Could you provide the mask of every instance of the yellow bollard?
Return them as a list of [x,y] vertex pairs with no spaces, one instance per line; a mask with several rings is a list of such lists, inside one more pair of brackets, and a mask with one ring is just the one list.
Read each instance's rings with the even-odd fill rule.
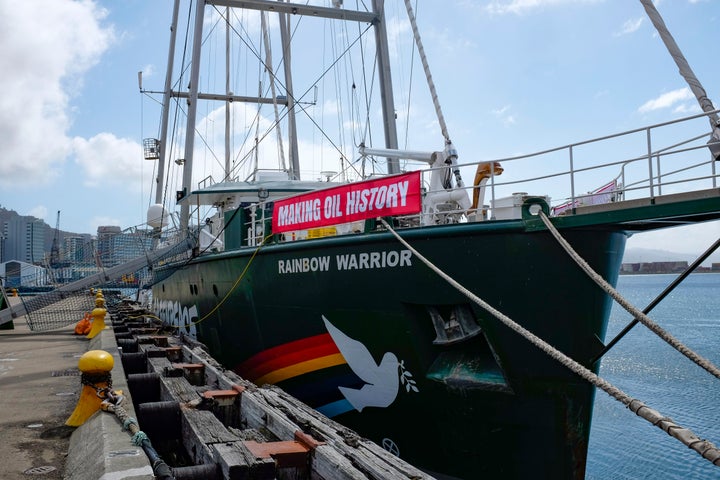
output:
[[113,387],[110,373],[114,365],[113,357],[107,352],[100,350],[91,350],[82,355],[78,362],[78,367],[82,373],[81,380],[82,388],[78,402],[75,409],[66,422],[67,426],[80,426],[95,412],[100,409],[100,406],[105,397],[103,390]]
[[91,315],[93,318],[92,325],[91,329],[86,338],[92,339],[104,329],[106,328],[105,323],[105,318],[106,310],[104,307],[105,301],[103,297],[99,297],[95,299],[96,307],[92,312]]

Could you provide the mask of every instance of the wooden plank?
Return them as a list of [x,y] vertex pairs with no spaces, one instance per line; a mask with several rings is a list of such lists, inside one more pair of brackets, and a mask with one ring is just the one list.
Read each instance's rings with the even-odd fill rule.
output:
[[[240,410],[241,423],[244,427],[266,432],[282,440],[293,439],[297,431],[311,432],[314,439],[326,443],[315,447],[311,455],[311,479],[359,480],[368,478],[397,479],[431,479],[432,477],[396,457],[369,440],[361,438],[355,433],[307,406],[277,387],[265,386],[260,388],[222,367],[201,348],[183,346],[183,356],[187,362],[197,362],[205,364],[205,381],[213,388],[229,390],[241,386],[245,388],[241,395]],[[238,453],[235,447],[228,449],[229,458],[223,471],[230,472],[232,464],[239,473],[242,469],[240,458],[248,452]],[[289,468],[278,470],[278,478],[300,478],[304,473]],[[216,445],[215,451],[224,450]],[[222,465],[223,460],[216,460]],[[252,478],[240,476],[236,478]]]
[[240,439],[228,431],[211,412],[191,409],[183,409],[181,417],[181,427],[182,437],[186,444],[186,448],[194,463],[198,464],[215,463],[215,457],[210,447],[212,444],[234,442]]
[[197,390],[183,377],[161,377],[160,380],[161,399],[166,400],[176,400],[182,403],[194,405],[198,403],[201,398]]
[[173,365],[167,358],[161,357],[148,358],[148,364],[150,371],[160,375],[160,398],[164,401],[176,400],[182,403],[196,403],[200,399],[200,395],[196,388],[191,385],[184,377],[171,377],[165,376],[170,372],[174,371]]
[[222,472],[223,478],[230,480],[270,480],[276,477],[275,461],[271,458],[256,458],[242,442],[230,442],[232,443],[212,444],[211,448],[216,462],[219,466]]
[[[165,357],[152,357],[147,359],[148,366],[151,372],[157,373],[161,376],[165,376],[165,372],[171,368],[171,362]],[[142,351],[142,346],[140,346],[140,347]]]
[[[405,478],[428,479],[432,477],[398,458],[369,440],[362,438],[352,431],[329,419],[291,396],[277,387],[266,387],[255,392],[256,395],[262,395],[271,408],[270,412],[283,412],[283,416],[290,417],[314,433],[313,437],[321,437],[326,444],[318,447],[313,454],[313,468],[326,478],[337,474],[333,463],[337,458],[333,451],[338,452],[348,459],[355,468],[372,478],[398,479]],[[275,419],[273,414],[268,414],[267,428],[282,439],[284,434],[273,429],[287,428],[286,423]],[[249,399],[244,399],[244,406],[250,403]]]

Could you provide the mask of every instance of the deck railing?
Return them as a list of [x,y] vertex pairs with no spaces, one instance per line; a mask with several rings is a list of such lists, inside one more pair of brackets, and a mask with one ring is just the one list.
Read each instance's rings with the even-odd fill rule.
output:
[[[578,207],[600,203],[649,198],[667,194],[716,188],[718,180],[716,161],[707,146],[712,134],[707,123],[708,112],[541,151],[509,157],[478,160],[458,164],[464,179],[473,179],[477,165],[499,163],[503,169],[501,174],[491,174],[484,187],[484,195],[474,213],[453,203],[441,204],[426,208],[421,214],[398,218],[399,227],[458,222],[503,220],[517,214],[520,208],[513,208],[513,199],[524,195],[546,197],[553,215],[573,215]],[[243,245],[254,246],[260,244],[268,231],[271,218],[271,211],[260,204],[249,207]],[[274,241],[288,241],[309,238],[319,235],[351,233],[358,231],[356,227],[338,226],[315,231],[297,231],[274,239]],[[432,195],[430,178],[435,170],[420,162],[407,161],[404,165],[406,171],[421,170],[423,191],[427,199]],[[471,184],[463,187],[470,199],[476,186]]]

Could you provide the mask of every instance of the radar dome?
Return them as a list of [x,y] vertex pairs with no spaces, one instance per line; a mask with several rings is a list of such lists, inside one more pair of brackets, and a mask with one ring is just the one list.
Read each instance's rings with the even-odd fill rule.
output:
[[147,224],[154,228],[161,228],[168,225],[168,213],[161,204],[153,204],[148,208],[147,215]]

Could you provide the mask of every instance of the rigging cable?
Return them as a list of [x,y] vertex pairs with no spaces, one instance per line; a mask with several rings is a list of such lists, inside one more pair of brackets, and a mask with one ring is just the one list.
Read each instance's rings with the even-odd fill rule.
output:
[[682,77],[685,79],[703,111],[707,113],[713,130],[713,135],[717,140],[718,136],[718,125],[720,125],[720,120],[714,111],[715,109],[705,90],[697,78],[665,24],[660,14],[651,0],[640,0],[640,1],[654,26],[676,64]]
[[[283,171],[287,169],[281,130],[279,119],[280,117],[278,107],[275,82],[275,73],[271,70],[267,70],[270,80],[271,95],[273,100],[273,106],[275,118],[278,146],[278,153],[280,162],[280,166]],[[263,40],[265,44],[266,58],[266,65],[273,66],[272,53],[266,18],[267,12],[260,12],[261,18],[261,26],[263,34]]]
[[715,465],[720,467],[720,450],[713,443],[701,439],[690,430],[679,425],[672,420],[646,405],[639,400],[633,398],[601,377],[555,348],[502,313],[477,296],[444,272],[422,255],[395,231],[383,217],[378,218],[388,231],[402,244],[407,248],[422,262],[465,296],[491,314],[506,326],[519,334],[550,357],[626,406],[634,413],[659,428],[691,449],[695,451]]
[[[405,133],[405,148],[407,148],[408,142],[409,130],[410,108],[412,92],[412,87],[414,75],[415,49],[411,49],[410,70],[408,85],[407,99],[407,103]],[[415,11],[417,11],[418,4],[417,0],[416,0],[415,5]]]
[[440,105],[438,96],[429,66],[421,38],[417,26],[416,18],[409,0],[404,0],[404,1],[415,40],[422,65],[425,72],[426,78],[436,112],[437,117],[440,125],[442,134],[447,143],[451,143],[448,132],[446,123]]
[[180,325],[177,326],[168,324],[169,327],[177,328],[177,329],[196,325],[207,319],[219,309],[231,295],[240,283],[240,281],[244,278],[260,249],[264,246],[266,241],[271,238],[274,234],[271,233],[263,238],[262,242],[257,246],[241,273],[225,295],[207,314],[195,321]]
[[[413,32],[415,41],[423,68],[425,72],[426,78],[441,129],[443,135],[447,146],[451,147],[452,145],[439,101],[437,93],[420,35],[417,26],[416,18],[409,0],[404,0],[406,8]],[[464,186],[460,171],[456,163],[457,154],[454,152],[454,158],[450,157],[452,164],[452,173],[454,173],[456,182],[458,188],[463,188]],[[447,184],[446,188],[452,187]]]
[[[644,314],[647,314],[656,306],[683,281],[700,266],[702,262],[706,260],[712,253],[720,247],[720,237],[682,273],[671,282],[643,311]],[[635,318],[609,342],[605,346],[590,362],[594,364],[603,356],[637,324],[639,320]]]
[[679,352],[699,366],[714,376],[720,379],[720,370],[707,359],[704,358],[683,344],[678,340],[626,300],[585,261],[560,234],[544,212],[540,211],[539,216],[545,225],[561,246],[590,278],[605,291],[620,305],[636,319],[654,333]]
[[[176,89],[181,85],[184,74],[189,66],[185,66],[188,52],[189,34],[192,16],[192,5],[188,9],[188,13],[185,30],[186,31],[181,60],[180,64],[181,68],[180,74],[176,83]],[[181,110],[180,103],[176,99],[174,118],[172,123],[171,148],[164,148],[165,157],[162,161],[166,161],[173,149],[178,132],[179,114]],[[163,205],[169,203],[168,192],[171,182],[166,180],[164,185],[163,198]],[[178,185],[178,168],[174,168],[172,164],[170,166],[174,175],[172,185]],[[167,174],[168,180],[170,179],[170,170]]]
[[715,160],[720,160],[720,146],[717,145],[720,140],[720,120],[711,101],[708,97],[706,92],[692,70],[677,44],[667,28],[660,14],[651,0],[640,0],[650,19],[676,64],[682,77],[686,80],[692,92],[695,96],[702,110],[708,114],[708,119],[711,125],[712,131],[711,138],[708,144],[711,152]]
[[[371,23],[358,36],[358,37],[347,46],[346,50],[321,73],[316,81],[312,83],[308,89],[299,96],[295,96],[288,92],[288,96],[294,101],[296,106],[299,106],[299,101],[307,95],[317,84],[340,60],[355,44],[359,42],[372,27]],[[338,152],[342,153],[341,149],[331,140],[327,134],[307,111],[304,107],[300,106],[300,109],[319,130],[322,134]],[[265,63],[256,49],[245,40],[239,33],[235,27],[231,25],[231,29],[242,42],[247,46],[249,51],[267,68],[269,68]],[[258,144],[279,124],[279,121],[275,121],[264,134],[259,137]],[[278,82],[281,87],[287,89],[281,82]],[[284,118],[289,114],[286,111],[282,117]],[[248,158],[250,154],[245,154],[244,159]],[[240,165],[235,165],[234,170]],[[296,24],[295,32],[298,26]],[[259,114],[255,116],[258,118]]]

